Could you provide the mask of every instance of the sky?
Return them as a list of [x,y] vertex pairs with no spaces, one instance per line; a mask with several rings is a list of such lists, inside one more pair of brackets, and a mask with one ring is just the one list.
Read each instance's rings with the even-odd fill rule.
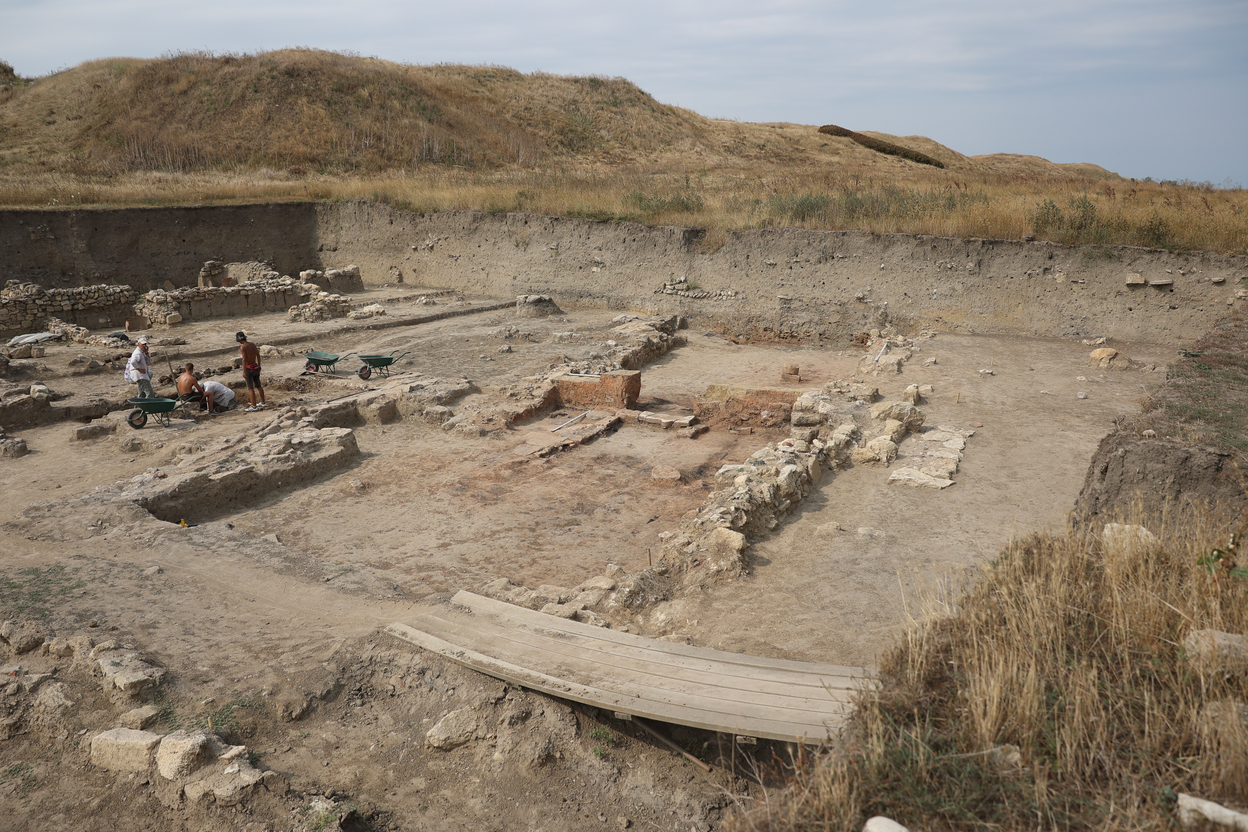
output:
[[503,66],[526,72],[627,78],[660,101],[711,117],[753,122],[833,123],[854,130],[923,135],[966,155],[1002,152],[1041,156],[1055,162],[1091,162],[1128,177],[1248,186],[1248,0],[874,0],[622,0],[611,4],[587,0],[457,0],[432,3],[415,0],[221,0],[203,4],[178,0],[0,0],[0,57],[24,77],[39,77],[102,57],[153,57],[192,50],[232,55],[306,46],[411,64],[457,63]]

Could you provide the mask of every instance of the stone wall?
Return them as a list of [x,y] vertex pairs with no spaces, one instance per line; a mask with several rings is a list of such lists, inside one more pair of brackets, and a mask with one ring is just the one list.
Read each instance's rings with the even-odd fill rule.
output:
[[34,284],[10,280],[0,292],[0,337],[9,338],[15,335],[45,330],[49,317],[92,329],[123,326],[127,318],[131,316],[136,294],[130,286],[101,285],[67,289],[46,289]]
[[285,311],[308,304],[335,299],[342,308],[333,317],[342,317],[351,303],[340,295],[323,292],[324,286],[332,286],[338,291],[360,290],[363,286],[359,267],[354,265],[327,273],[316,270],[303,270],[298,280],[270,270],[237,285],[220,285],[228,267],[240,264],[222,264],[209,261],[200,272],[199,286],[171,290],[157,289],[150,290],[135,307],[135,312],[155,323],[173,323]]

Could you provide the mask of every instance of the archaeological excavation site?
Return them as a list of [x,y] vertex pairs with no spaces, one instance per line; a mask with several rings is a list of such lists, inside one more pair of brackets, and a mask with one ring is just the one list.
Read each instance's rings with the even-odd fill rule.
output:
[[[790,229],[733,232],[716,248],[698,230],[509,213],[420,214],[364,201],[186,208],[0,212],[0,521],[3,693],[0,717],[1,827],[18,829],[447,830],[718,829],[783,784],[792,759],[833,743],[883,657],[913,623],[969,585],[1013,538],[1078,522],[1104,526],[1142,505],[1243,496],[1227,454],[1126,427],[1196,341],[1248,303],[1248,256]],[[176,379],[186,365],[250,404],[236,332],[258,347],[266,406],[210,412],[177,400]],[[140,338],[146,338],[156,399],[143,402],[122,374]]]

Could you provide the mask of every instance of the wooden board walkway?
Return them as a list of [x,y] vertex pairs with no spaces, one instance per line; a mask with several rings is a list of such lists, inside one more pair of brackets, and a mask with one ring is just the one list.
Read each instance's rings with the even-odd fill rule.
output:
[[475,670],[530,689],[625,714],[741,736],[790,741],[820,742],[839,726],[848,712],[853,692],[870,683],[868,670],[860,668],[762,658],[660,641],[564,619],[462,591],[448,605],[417,614],[407,622],[390,624],[386,632],[425,649],[438,653]]

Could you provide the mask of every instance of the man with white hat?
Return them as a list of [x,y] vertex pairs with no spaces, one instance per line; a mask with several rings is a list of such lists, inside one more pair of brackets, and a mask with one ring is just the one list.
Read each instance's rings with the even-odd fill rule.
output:
[[124,376],[127,381],[137,384],[138,390],[137,398],[156,398],[152,385],[149,365],[148,340],[145,335],[138,339],[137,346],[127,362]]

